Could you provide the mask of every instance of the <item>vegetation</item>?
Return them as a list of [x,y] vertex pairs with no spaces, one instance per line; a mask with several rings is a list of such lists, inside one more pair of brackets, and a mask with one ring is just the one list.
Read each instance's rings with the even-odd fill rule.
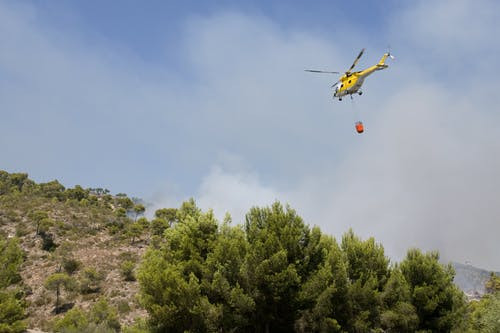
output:
[[63,332],[68,333],[72,332],[76,333],[83,332],[98,332],[102,333],[106,332],[110,332],[110,333],[119,331],[121,327],[119,323],[116,309],[112,308],[110,306],[105,298],[101,298],[91,307],[90,311],[87,312],[79,308],[74,308],[70,310],[61,318],[55,321],[53,327],[55,332]]
[[488,332],[486,333],[500,332],[500,277],[493,274],[491,274],[489,279],[486,284],[487,295],[479,301],[474,301],[470,303],[469,312],[470,318],[467,329],[468,332]]
[[150,222],[144,215],[146,207],[136,199],[130,199],[124,194],[113,195],[103,188],[88,189],[78,186],[67,189],[57,181],[36,184],[25,174],[0,171],[0,301],[0,332],[21,332],[28,326],[59,332],[222,332],[229,331],[252,332],[499,332],[500,279],[493,274],[484,287],[488,294],[479,301],[467,302],[464,295],[453,282],[455,272],[451,266],[440,264],[438,252],[425,253],[411,248],[400,263],[391,263],[385,254],[383,246],[372,238],[361,239],[350,229],[338,240],[305,223],[295,210],[276,202],[268,207],[254,207],[248,213],[243,224],[233,224],[229,215],[220,223],[211,211],[204,212],[190,199],[177,208],[160,208]]
[[26,324],[24,320],[25,316],[25,305],[23,300],[18,297],[15,293],[1,290],[0,293],[0,332],[13,332],[11,333],[20,332],[24,332],[26,328]]
[[61,289],[64,288],[68,292],[74,291],[76,283],[73,278],[71,278],[68,274],[64,273],[55,273],[50,275],[45,282],[45,286],[48,290],[57,292],[56,293],[55,313],[59,313],[60,309],[60,301]]
[[121,274],[125,281],[135,281],[135,275],[134,273],[135,263],[127,260],[128,261],[124,261],[121,265]]
[[343,236],[340,244],[316,228],[310,229],[292,209],[277,203],[265,208],[253,208],[247,215],[245,225],[232,227],[227,220],[221,225],[215,220],[212,212],[202,213],[192,201],[188,201],[177,212],[178,223],[165,230],[160,248],[152,248],[146,253],[138,273],[138,278],[141,285],[141,302],[150,314],[150,323],[152,331],[230,331],[287,332],[295,330],[301,332],[325,331],[368,332],[383,330],[395,332],[433,331],[440,332],[449,331],[465,314],[465,300],[463,295],[453,284],[453,270],[440,264],[436,253],[423,254],[418,250],[410,250],[401,264],[391,267],[382,247],[371,238],[363,242],[351,230]]
[[26,329],[25,314],[26,305],[24,300],[24,296],[18,285],[22,281],[19,273],[21,265],[23,261],[23,253],[18,244],[18,240],[14,238],[10,239],[6,239],[4,235],[0,233],[0,267],[3,267],[0,271],[0,332],[22,332]]

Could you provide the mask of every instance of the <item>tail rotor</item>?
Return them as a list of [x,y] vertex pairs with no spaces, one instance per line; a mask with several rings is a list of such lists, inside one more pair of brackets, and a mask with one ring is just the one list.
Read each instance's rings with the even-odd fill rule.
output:
[[391,49],[390,45],[388,45],[388,49],[387,53],[389,57],[393,60],[396,58],[392,55],[391,50]]

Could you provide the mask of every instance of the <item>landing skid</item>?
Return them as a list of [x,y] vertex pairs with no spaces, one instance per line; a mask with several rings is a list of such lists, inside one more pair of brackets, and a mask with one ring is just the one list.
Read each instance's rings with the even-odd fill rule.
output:
[[[349,95],[352,101],[353,97],[353,94],[357,94],[355,93],[353,93],[349,94]],[[363,93],[362,91],[359,91],[356,93],[361,96]],[[338,100],[341,101],[342,101],[342,97],[339,97]]]

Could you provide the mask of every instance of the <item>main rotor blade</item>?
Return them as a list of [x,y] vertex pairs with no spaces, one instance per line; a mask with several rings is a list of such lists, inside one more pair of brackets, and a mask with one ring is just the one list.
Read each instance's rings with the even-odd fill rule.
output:
[[363,54],[365,50],[364,48],[363,48],[358,55],[354,61],[352,65],[347,72],[348,73],[352,72],[351,71],[356,65]]
[[330,71],[325,71],[315,70],[305,69],[307,70],[303,70],[307,72],[317,73],[321,73],[336,74],[340,74],[340,72]]

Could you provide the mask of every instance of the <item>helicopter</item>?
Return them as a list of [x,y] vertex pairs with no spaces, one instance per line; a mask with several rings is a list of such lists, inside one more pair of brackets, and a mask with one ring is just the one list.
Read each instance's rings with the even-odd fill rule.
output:
[[[358,55],[351,66],[339,79],[339,80],[332,85],[333,91],[333,98],[338,98],[340,102],[344,96],[349,95],[357,94],[362,95],[361,87],[367,77],[376,71],[385,69],[389,66],[385,64],[387,57],[394,58],[389,51],[385,53],[377,64],[361,71],[351,72],[354,68],[366,49],[363,48]],[[304,71],[315,73],[342,74],[339,72],[308,69]]]

